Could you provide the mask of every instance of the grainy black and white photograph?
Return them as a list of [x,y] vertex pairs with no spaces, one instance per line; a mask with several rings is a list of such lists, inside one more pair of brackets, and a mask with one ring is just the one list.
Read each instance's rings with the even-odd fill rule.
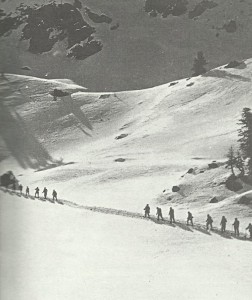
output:
[[252,0],[0,0],[0,296],[0,300],[252,300],[252,23]]

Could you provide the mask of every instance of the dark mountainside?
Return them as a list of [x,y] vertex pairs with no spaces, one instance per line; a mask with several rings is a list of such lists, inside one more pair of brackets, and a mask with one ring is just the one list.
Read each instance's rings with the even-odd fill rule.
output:
[[21,35],[20,40],[25,40],[29,41],[28,51],[35,54],[40,54],[51,51],[55,44],[60,41],[66,40],[67,42],[66,49],[69,49],[67,56],[84,59],[100,51],[103,48],[101,42],[93,40],[93,33],[95,32],[95,28],[90,26],[87,22],[85,22],[79,10],[69,3],[59,4],[53,2],[45,5],[30,7],[31,6],[22,5],[18,6],[14,14],[7,15],[2,9],[2,18],[0,22],[0,35],[5,36],[11,33],[13,30],[18,28],[22,25],[24,25],[21,31]]
[[240,61],[251,56],[252,40],[252,3],[247,0],[231,2],[227,0],[132,0],[126,1],[106,0],[90,0],[44,1],[44,3],[27,0],[1,0],[0,19],[0,39],[1,71],[35,76],[43,78],[69,78],[93,91],[112,91],[140,89],[158,85],[181,78],[191,76],[193,61],[198,51],[202,51],[208,63],[207,70],[234,60]]

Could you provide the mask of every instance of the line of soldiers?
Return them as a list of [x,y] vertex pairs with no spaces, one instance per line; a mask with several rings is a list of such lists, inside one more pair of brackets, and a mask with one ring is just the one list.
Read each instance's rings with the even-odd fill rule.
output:
[[[170,223],[176,223],[175,218],[175,213],[173,208],[171,207],[170,206],[169,215]],[[162,213],[162,209],[158,207],[156,207],[157,213],[156,211],[157,219],[158,220],[164,220],[163,217]],[[193,227],[193,217],[191,212],[189,210],[188,212],[187,221],[187,225],[189,225],[189,221]],[[150,218],[150,207],[148,203],[144,208],[145,214],[144,216]]]
[[[236,217],[232,225],[234,228],[234,232],[235,236],[239,236],[239,231],[240,221]],[[206,226],[207,230],[211,229],[212,231],[213,227],[213,219],[208,213],[207,215]],[[226,230],[226,226],[227,220],[225,216],[222,216],[221,222],[220,223],[221,227],[221,231],[223,234]],[[175,215],[174,210],[171,206],[169,212],[169,214],[170,224],[175,223]],[[158,207],[156,207],[156,212],[157,220],[159,221],[160,219],[163,220],[162,209]],[[192,213],[188,210],[187,221],[187,225],[189,225],[189,222],[193,227],[193,217]],[[145,212],[144,217],[146,217],[150,218],[150,208],[149,204],[147,204],[144,209]],[[252,225],[250,222],[246,230],[248,230],[250,234],[250,238],[252,239]]]
[[[238,218],[235,218],[234,223],[232,225],[234,228],[234,232],[235,236],[239,236],[240,233],[239,232],[240,220],[239,222]],[[225,216],[222,216],[221,222],[220,223],[221,227],[221,231],[223,234],[226,230],[226,226],[227,220]],[[206,222],[207,228],[208,229],[209,229],[209,225],[211,230],[213,229],[212,224],[213,224],[213,220],[211,216],[208,213]],[[246,229],[246,230],[248,229],[250,233],[251,238],[252,236],[252,227],[251,222]]]
[[[42,192],[43,196],[44,194],[44,199],[47,199],[48,191],[48,190],[45,186]],[[35,190],[35,198],[39,198],[39,194],[40,190],[39,187],[36,187]],[[55,199],[57,202],[57,194],[56,190],[53,190],[52,194],[53,198],[53,202]],[[25,195],[27,198],[30,194],[30,190],[28,186],[26,188]],[[18,187],[18,188],[20,192],[21,195],[23,191],[23,187],[21,183]]]

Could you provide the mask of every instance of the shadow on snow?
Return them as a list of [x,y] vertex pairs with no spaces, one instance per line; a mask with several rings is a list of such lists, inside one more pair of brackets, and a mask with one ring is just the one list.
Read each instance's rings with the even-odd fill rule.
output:
[[[59,204],[64,204],[68,206],[73,208],[82,209],[98,213],[114,215],[143,220],[156,223],[155,224],[177,228],[193,233],[195,231],[211,236],[212,234],[216,234],[223,238],[228,239],[237,239],[243,241],[248,241],[252,242],[252,240],[247,238],[246,235],[240,234],[240,236],[235,236],[233,232],[227,230],[225,233],[221,233],[220,229],[214,228],[210,231],[205,228],[207,227],[197,223],[192,226],[187,224],[180,221],[176,221],[176,223],[170,223],[167,219],[161,220],[157,220],[157,218],[153,216],[149,218],[144,217],[141,213],[129,212],[125,210],[121,210],[109,208],[101,207],[89,206],[79,205],[70,201],[61,199],[56,201]],[[16,195],[20,197],[22,196],[27,199],[35,200],[37,199],[41,201],[55,203],[51,198],[44,199],[43,197],[37,198],[33,196],[29,196],[27,197],[23,194],[21,194],[17,191],[10,190],[6,188],[0,187],[0,190],[4,192],[12,195]]]
[[[0,158],[3,159],[7,158],[9,154],[14,157],[20,166],[25,169],[28,168],[39,169],[39,171],[56,167],[64,164],[63,162],[54,160],[46,149],[33,134],[32,129],[27,126],[22,118],[14,107],[30,101],[26,99],[25,95],[21,93],[18,94],[18,99],[14,100],[17,90],[20,90],[17,84],[10,81],[6,78],[2,78],[0,84],[0,95],[1,99],[0,104],[0,137],[6,149],[0,154]],[[77,104],[74,103],[72,98],[70,96],[66,99],[61,99],[51,106],[48,106],[48,110],[43,112],[43,120],[45,124],[49,124],[61,117],[69,115],[71,122],[75,126],[86,135],[91,136],[83,127],[84,126],[89,130],[93,129],[88,119]]]

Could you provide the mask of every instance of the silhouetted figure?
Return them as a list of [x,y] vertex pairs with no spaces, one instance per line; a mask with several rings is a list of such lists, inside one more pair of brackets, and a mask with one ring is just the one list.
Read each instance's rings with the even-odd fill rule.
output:
[[145,213],[145,217],[151,218],[150,217],[150,209],[149,204],[147,204],[144,209]]
[[227,219],[226,220],[225,216],[222,216],[221,222],[220,223],[221,227],[221,231],[222,233],[226,231],[226,227]]
[[35,199],[36,197],[39,198],[39,189],[40,188],[36,187],[35,192]]
[[156,212],[157,218],[158,221],[161,217],[162,220],[164,220],[162,215],[162,211],[161,208],[157,207],[156,210],[157,208],[157,214]]
[[250,235],[250,239],[252,239],[252,225],[250,222],[248,226],[246,229],[247,230],[249,230]]
[[48,198],[47,197],[47,193],[48,191],[46,187],[44,187],[44,189],[42,193],[44,194],[44,199]]
[[208,213],[206,223],[207,230],[209,230],[209,225],[211,230],[214,228],[212,227],[213,219],[212,218]]
[[55,199],[57,202],[57,193],[54,189],[52,194],[53,198],[53,202]]
[[189,225],[189,221],[193,227],[193,217],[191,212],[189,211],[188,210],[187,224],[188,225]]
[[20,195],[21,194],[22,196],[22,193],[23,187],[21,183],[19,186]]
[[30,196],[29,195],[29,187],[27,185],[26,190],[26,197]]
[[174,210],[171,206],[169,212],[170,219],[170,223],[175,223],[175,221]]
[[236,217],[235,220],[233,224],[234,228],[234,234],[235,236],[239,236],[239,225],[240,223],[238,219]]

